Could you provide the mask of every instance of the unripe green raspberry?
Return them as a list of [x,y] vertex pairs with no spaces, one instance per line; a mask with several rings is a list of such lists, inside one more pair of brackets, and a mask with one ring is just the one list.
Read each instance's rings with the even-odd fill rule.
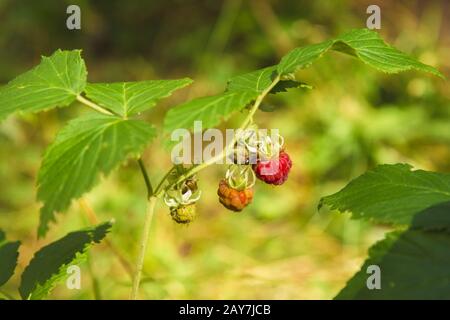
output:
[[196,217],[196,208],[195,203],[191,203],[193,204],[183,205],[178,206],[180,207],[171,207],[170,212],[171,216],[174,221],[180,224],[188,224],[192,222]]

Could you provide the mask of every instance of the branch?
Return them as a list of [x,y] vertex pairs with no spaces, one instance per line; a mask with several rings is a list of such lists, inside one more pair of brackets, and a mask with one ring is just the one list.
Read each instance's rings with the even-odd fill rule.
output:
[[146,169],[141,157],[138,160],[138,163],[142,173],[146,185],[147,191],[147,195],[149,199],[153,194],[153,188],[150,180]]

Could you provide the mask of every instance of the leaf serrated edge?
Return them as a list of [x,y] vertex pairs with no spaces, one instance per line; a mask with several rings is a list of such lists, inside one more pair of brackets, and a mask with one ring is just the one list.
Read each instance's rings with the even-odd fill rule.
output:
[[[367,65],[371,66],[362,56],[361,58],[360,50],[356,50],[349,45],[345,37],[354,32],[364,32],[375,36],[374,39],[382,42],[387,48],[395,51],[411,59],[423,69],[420,69],[412,65],[403,66],[402,70],[394,70],[390,71],[386,70],[381,70],[375,67],[379,71],[390,74],[396,74],[403,71],[416,70],[424,71],[432,74],[446,81],[446,78],[437,68],[423,63],[417,60],[387,43],[384,40],[377,32],[364,28],[362,29],[352,29],[336,38],[319,43],[312,44],[308,46],[321,45],[324,45],[324,48],[314,60],[320,59],[323,55],[331,50],[355,56],[362,62]],[[276,71],[282,76],[290,74],[294,74],[300,70],[307,68],[312,65],[313,61],[312,61],[302,66],[296,66],[294,69],[287,72],[280,70],[279,66]],[[352,50],[354,54],[340,50],[336,50],[335,46],[341,44],[342,44]],[[285,57],[295,50],[300,50],[307,47],[306,46],[295,48],[285,56]],[[283,57],[279,64],[283,61],[284,57]],[[285,68],[286,69],[290,69],[293,67]]]

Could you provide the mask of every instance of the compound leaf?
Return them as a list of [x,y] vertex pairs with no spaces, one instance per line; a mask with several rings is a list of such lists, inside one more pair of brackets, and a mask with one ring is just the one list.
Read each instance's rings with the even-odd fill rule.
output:
[[95,227],[89,228],[83,230],[72,232],[60,239],[40,249],[34,256],[22,274],[21,283],[19,290],[20,294],[23,299],[34,299],[32,300],[42,299],[49,294],[59,281],[63,281],[67,276],[67,270],[70,266],[79,264],[85,259],[87,251],[92,245],[100,242],[106,235],[109,231],[112,225],[109,221]]
[[127,117],[142,112],[151,108],[161,99],[170,96],[176,90],[184,87],[192,83],[191,79],[185,78],[174,80],[157,80],[134,82],[108,83],[103,83],[87,84],[85,92],[88,97],[102,106],[124,117]]
[[332,209],[336,209],[342,212],[350,210],[353,218],[365,218],[377,222],[395,225],[406,225],[411,224],[416,214],[431,206],[450,201],[450,174],[438,173],[419,170],[412,171],[410,166],[406,164],[397,164],[393,165],[381,165],[353,180],[339,192],[321,199],[321,205],[325,204]]
[[[450,234],[446,232],[432,232],[420,230],[408,230],[404,232],[397,231],[388,234],[385,239],[377,243],[369,249],[369,256],[358,273],[353,276],[335,299],[359,299],[363,300],[372,299],[450,299],[450,272],[448,267],[450,263]],[[379,266],[381,289],[368,289],[367,282],[371,275],[367,270],[370,265]]]
[[146,122],[138,120],[127,120],[112,116],[96,114],[86,116],[73,120],[59,132],[54,142],[45,153],[39,173],[37,198],[43,202],[40,217],[39,236],[45,236],[49,222],[55,220],[55,213],[67,210],[72,200],[80,197],[94,186],[97,179],[101,174],[107,175],[112,170],[130,157],[138,157],[143,151],[145,147],[156,135],[155,129]]
[[8,115],[17,111],[28,112],[36,112],[45,110],[59,106],[66,106],[75,100],[77,95],[83,91],[86,83],[87,72],[80,50],[67,51],[57,50],[54,54],[49,57],[42,57],[42,61],[39,65],[27,72],[19,76],[0,89],[0,120],[4,119]]
[[331,49],[355,56],[365,63],[381,71],[389,73],[396,73],[413,69],[430,73],[443,78],[445,77],[436,69],[420,62],[393,47],[386,44],[377,32],[366,29],[355,29],[333,40],[329,40],[322,43],[296,48],[283,57],[277,68],[278,74],[283,75],[291,74],[301,69],[307,68],[317,59]]
[[6,241],[4,232],[0,229],[0,286],[4,285],[13,275],[17,264],[17,259],[19,254],[18,249],[20,245],[20,241],[12,242]]

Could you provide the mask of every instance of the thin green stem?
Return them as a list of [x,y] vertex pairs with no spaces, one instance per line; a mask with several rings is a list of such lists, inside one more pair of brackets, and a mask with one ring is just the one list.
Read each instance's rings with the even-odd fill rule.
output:
[[133,300],[137,300],[142,272],[143,267],[150,233],[150,229],[154,214],[155,205],[157,200],[156,196],[149,197],[148,207],[146,215],[144,224],[142,237],[140,243],[140,248],[135,271],[135,275],[133,280],[133,284],[130,298]]
[[109,115],[113,115],[120,116],[119,114],[112,112],[104,108],[80,95],[77,95],[75,99],[87,106],[103,114]]
[[155,195],[160,195],[158,194],[162,191],[162,187],[164,183],[175,168],[175,166],[172,166],[166,173],[162,178],[156,188],[154,192]]
[[139,157],[138,162],[146,185],[147,191],[147,195],[149,199],[153,194],[153,188],[150,180],[146,169],[144,164],[141,157],[140,159]]

